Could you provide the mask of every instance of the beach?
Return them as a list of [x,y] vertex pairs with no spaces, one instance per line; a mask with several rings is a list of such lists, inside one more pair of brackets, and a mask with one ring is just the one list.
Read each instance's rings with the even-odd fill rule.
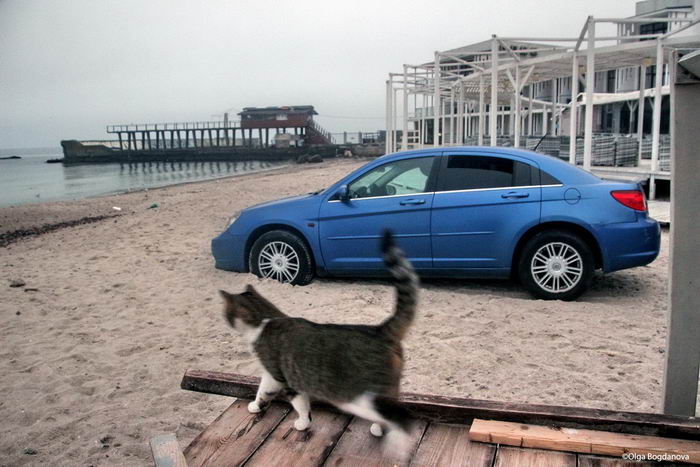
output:
[[[236,293],[250,283],[288,314],[320,322],[376,324],[393,310],[393,291],[388,281],[352,279],[316,279],[307,287],[297,287],[213,268],[209,240],[224,229],[229,215],[259,202],[322,189],[366,161],[338,160],[311,165],[296,165],[247,175],[98,198],[0,208],[0,233],[89,217],[112,216],[105,219],[18,240],[0,250],[0,326],[1,342],[0,457],[3,465],[143,465],[152,462],[147,440],[154,435],[174,431],[183,448],[233,401],[229,398],[180,390],[180,380],[186,368],[256,374],[259,368],[247,344],[224,323],[219,288]],[[402,390],[484,399],[660,413],[665,345],[668,267],[668,231],[663,231],[661,256],[649,266],[603,275],[598,272],[591,290],[575,302],[536,301],[513,281],[430,280],[423,283],[417,319],[405,341],[406,364]],[[24,287],[10,287],[10,281],[22,279]]]

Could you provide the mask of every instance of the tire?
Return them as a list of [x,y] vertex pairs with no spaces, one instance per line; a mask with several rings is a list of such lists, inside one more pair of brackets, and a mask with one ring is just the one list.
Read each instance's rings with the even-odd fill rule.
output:
[[588,244],[576,234],[567,231],[557,230],[539,232],[524,245],[518,266],[519,277],[522,283],[534,297],[549,300],[572,300],[578,297],[587,290],[592,281],[595,267],[593,254]]
[[296,235],[287,231],[277,230],[262,234],[254,243],[249,254],[249,271],[261,278],[271,278],[284,283],[289,283],[302,286],[310,283],[314,276],[313,259],[310,251],[305,242]]

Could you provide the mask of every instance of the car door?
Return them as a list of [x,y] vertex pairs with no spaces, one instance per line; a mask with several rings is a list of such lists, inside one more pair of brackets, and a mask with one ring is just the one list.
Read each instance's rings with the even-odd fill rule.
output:
[[438,158],[431,155],[389,161],[370,169],[347,184],[349,199],[343,201],[334,195],[322,203],[319,214],[320,243],[326,268],[333,273],[348,273],[384,269],[379,240],[384,229],[388,228],[392,230],[399,244],[417,269],[432,267],[432,258],[430,232],[430,217]]
[[476,152],[471,154],[462,152],[446,152],[443,157],[437,189],[433,200],[432,221],[432,238],[433,264],[435,269],[474,269],[475,275],[503,275],[510,267],[514,243],[524,229],[539,222],[540,212],[541,190],[539,186],[539,169],[531,162],[522,158]]

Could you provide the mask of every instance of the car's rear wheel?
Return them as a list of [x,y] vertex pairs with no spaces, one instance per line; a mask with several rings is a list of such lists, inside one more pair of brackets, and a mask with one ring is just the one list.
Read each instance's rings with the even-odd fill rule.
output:
[[290,283],[294,285],[306,285],[313,280],[313,265],[311,253],[304,241],[297,236],[289,232],[281,230],[274,230],[261,235],[253,244],[249,258],[249,270],[258,277],[274,279],[284,283]]
[[521,281],[530,292],[536,297],[549,300],[557,299],[564,300],[573,300],[582,294],[590,285],[594,272],[594,259],[591,249],[585,241],[575,234],[565,231],[554,230],[542,232],[536,235],[527,242],[523,250],[518,267]]

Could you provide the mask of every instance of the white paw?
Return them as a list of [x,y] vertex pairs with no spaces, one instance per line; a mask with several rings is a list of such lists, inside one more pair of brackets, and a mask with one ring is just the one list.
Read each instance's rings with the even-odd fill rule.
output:
[[373,436],[378,437],[384,436],[383,435],[383,430],[381,426],[377,423],[372,423],[371,427],[370,428],[370,432]]
[[261,408],[255,401],[253,401],[249,403],[247,408],[248,408],[249,413],[254,413],[252,414],[259,413],[260,413],[262,409]]
[[385,437],[384,448],[384,455],[387,457],[398,460],[402,463],[407,461],[410,457],[412,445],[411,439],[408,433],[400,429],[390,429]]
[[310,424],[310,420],[308,419],[304,419],[298,418],[294,423],[294,428],[299,431],[303,431],[309,428]]

